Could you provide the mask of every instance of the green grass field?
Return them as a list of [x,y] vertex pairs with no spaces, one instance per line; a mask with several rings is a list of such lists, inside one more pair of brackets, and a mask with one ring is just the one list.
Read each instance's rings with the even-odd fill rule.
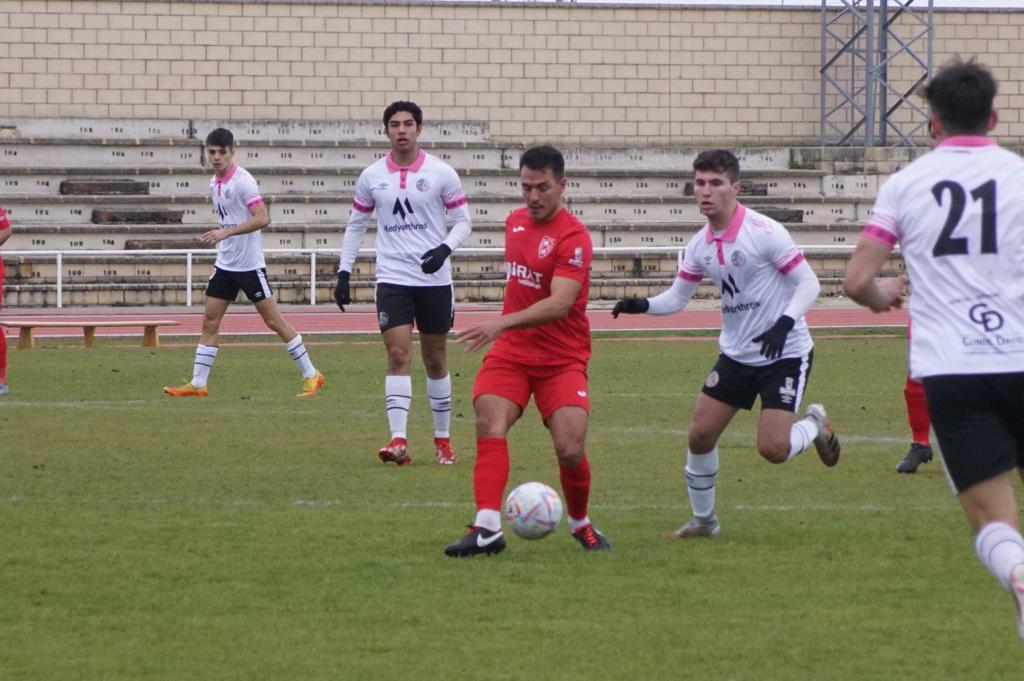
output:
[[[422,367],[416,362],[410,439],[415,465],[399,468],[380,464],[375,451],[388,439],[383,409],[383,349],[377,337],[306,339],[329,384],[315,400],[296,400],[299,376],[281,346],[268,340],[224,339],[207,399],[171,399],[159,390],[190,374],[194,340],[166,338],[158,350],[106,338],[87,350],[76,340],[42,340],[33,352],[10,350],[11,396],[0,401],[0,679],[270,679],[274,680],[605,679],[1020,679],[1022,666],[1011,601],[975,558],[968,528],[937,462],[911,477],[893,471],[909,442],[902,401],[906,340],[896,336],[826,338],[820,333],[807,401],[825,402],[845,446],[839,467],[824,469],[813,452],[778,467],[761,460],[752,447],[756,414],[741,414],[724,436],[718,496],[723,532],[718,540],[683,543],[660,538],[689,517],[682,472],[687,418],[717,349],[707,338],[598,337],[591,367],[592,416],[588,447],[594,475],[590,516],[615,546],[609,555],[585,555],[564,529],[537,543],[509,536],[509,549],[497,558],[455,561],[441,553],[473,517],[471,384],[481,356],[453,347],[454,439],[463,461],[453,468],[434,465]],[[546,433],[532,407],[511,435],[512,484],[537,479],[557,487],[557,469]]]

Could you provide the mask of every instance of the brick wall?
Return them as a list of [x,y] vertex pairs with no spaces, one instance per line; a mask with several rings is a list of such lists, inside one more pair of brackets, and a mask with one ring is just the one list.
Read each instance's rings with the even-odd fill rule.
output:
[[[775,9],[467,4],[260,2],[104,2],[89,0],[3,0],[0,9],[0,116],[237,119],[376,119],[389,101],[407,97],[421,103],[430,119],[487,121],[493,138],[507,140],[599,141],[603,143],[816,142],[819,138],[819,9]],[[935,12],[935,60],[938,65],[955,53],[979,56],[1003,82],[999,100],[1003,141],[1017,143],[1024,134],[1024,99],[1014,75],[1020,66],[1024,13],[1007,11]],[[905,59],[895,61],[889,75],[898,87],[907,87],[921,71]]]

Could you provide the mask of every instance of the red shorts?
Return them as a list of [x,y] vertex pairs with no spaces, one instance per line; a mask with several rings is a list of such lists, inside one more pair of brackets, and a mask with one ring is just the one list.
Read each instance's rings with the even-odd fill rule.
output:
[[589,415],[590,409],[587,372],[587,364],[583,362],[552,366],[528,365],[498,357],[492,353],[485,356],[482,366],[475,378],[473,394],[474,401],[482,394],[492,394],[510,400],[525,409],[532,393],[539,412],[545,422],[559,407],[574,406],[584,409]]

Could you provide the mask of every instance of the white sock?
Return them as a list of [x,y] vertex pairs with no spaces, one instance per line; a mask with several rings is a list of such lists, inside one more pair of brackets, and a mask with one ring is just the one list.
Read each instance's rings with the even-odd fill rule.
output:
[[491,509],[481,509],[477,511],[474,525],[492,531],[501,531],[501,514],[499,510]]
[[387,375],[385,382],[386,404],[386,411],[392,438],[406,438],[407,422],[412,396],[412,384],[410,376],[397,376]]
[[809,418],[805,418],[796,422],[792,425],[790,438],[791,446],[788,459],[792,459],[810,447],[818,433],[818,427],[816,422]]
[[575,533],[579,529],[591,523],[588,516],[578,520],[571,517],[572,516],[567,516],[568,522],[568,526],[570,533]]
[[297,334],[293,339],[286,344],[286,349],[289,354],[302,374],[304,378],[311,378],[316,375],[316,370],[313,365],[306,349],[301,335]]
[[448,438],[450,434],[451,408],[451,381],[450,374],[446,374],[443,378],[437,379],[427,378],[427,391],[432,413],[435,430],[435,438]]
[[708,518],[714,515],[715,507],[715,487],[719,465],[718,449],[716,445],[709,453],[697,455],[688,450],[686,465],[684,469],[689,499],[694,516],[698,518]]
[[981,561],[1006,589],[1009,589],[1010,576],[1013,569],[1019,564],[1024,563],[1024,539],[1018,530],[1003,522],[991,522],[983,527],[977,534],[975,542],[975,549]]
[[212,365],[217,356],[219,348],[216,346],[207,346],[200,344],[196,347],[193,369],[193,376],[191,382],[193,386],[198,388],[205,387],[207,384]]

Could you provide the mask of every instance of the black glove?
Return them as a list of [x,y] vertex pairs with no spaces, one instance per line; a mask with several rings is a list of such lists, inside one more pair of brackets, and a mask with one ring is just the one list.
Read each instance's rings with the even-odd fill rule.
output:
[[421,257],[421,268],[424,273],[429,274],[437,272],[443,265],[445,261],[452,252],[451,248],[445,243],[442,243],[436,247],[423,253]]
[[647,298],[634,298],[627,298],[617,301],[613,308],[612,312],[613,318],[617,318],[621,313],[632,314],[639,314],[646,313],[649,308],[649,302]]
[[350,271],[338,271],[336,287],[334,293],[334,299],[341,311],[345,311],[345,305],[351,304],[350,285],[349,281],[350,277]]
[[762,344],[760,353],[768,359],[776,359],[780,357],[783,351],[788,334],[794,326],[795,322],[791,317],[782,314],[772,328],[752,339],[751,342],[756,343],[760,342]]

